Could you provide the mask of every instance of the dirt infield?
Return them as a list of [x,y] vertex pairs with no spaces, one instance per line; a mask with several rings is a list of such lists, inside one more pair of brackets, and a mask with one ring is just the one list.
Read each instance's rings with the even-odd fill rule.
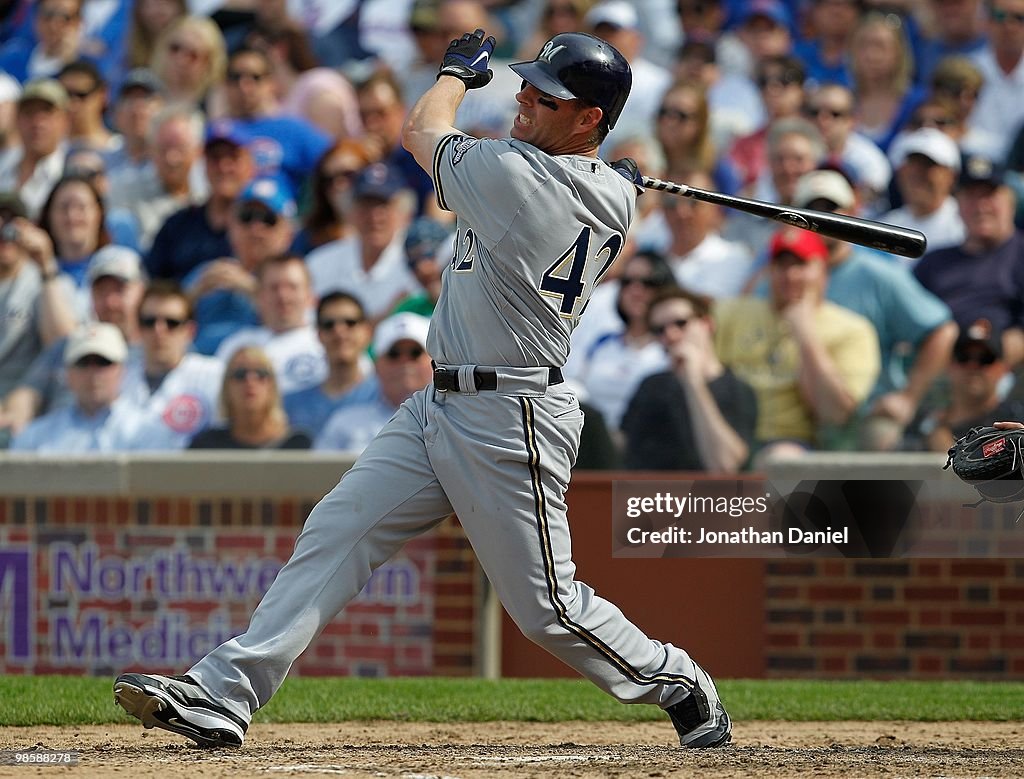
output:
[[79,752],[78,768],[0,767],[0,777],[51,776],[72,773],[86,778],[135,777],[229,779],[323,775],[393,779],[464,779],[541,777],[559,779],[695,776],[733,779],[737,777],[918,777],[1015,779],[1024,776],[1024,722],[1000,723],[833,722],[817,723],[753,722],[736,724],[733,747],[691,753],[672,747],[672,728],[666,723],[509,723],[445,724],[377,722],[324,725],[254,725],[240,750],[201,750],[170,734],[131,726],[0,728],[0,750],[47,749]]

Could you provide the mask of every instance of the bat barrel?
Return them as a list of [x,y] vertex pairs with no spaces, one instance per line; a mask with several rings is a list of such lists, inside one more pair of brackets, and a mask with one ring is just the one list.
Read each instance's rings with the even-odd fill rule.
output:
[[918,231],[880,222],[835,213],[785,206],[751,199],[732,196],[644,176],[642,180],[644,187],[712,203],[818,233],[830,237],[910,258],[917,258],[924,254],[927,247],[926,237]]

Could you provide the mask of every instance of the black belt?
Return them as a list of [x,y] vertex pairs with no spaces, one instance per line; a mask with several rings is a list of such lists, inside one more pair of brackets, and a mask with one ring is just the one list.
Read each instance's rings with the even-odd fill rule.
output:
[[[439,391],[447,391],[460,392],[459,379],[459,370],[455,368],[440,368],[434,365],[433,378],[433,387]],[[487,390],[497,390],[497,370],[489,368],[475,368],[473,372],[474,383],[476,391]],[[551,366],[548,370],[548,386],[563,383],[563,377],[559,368]]]

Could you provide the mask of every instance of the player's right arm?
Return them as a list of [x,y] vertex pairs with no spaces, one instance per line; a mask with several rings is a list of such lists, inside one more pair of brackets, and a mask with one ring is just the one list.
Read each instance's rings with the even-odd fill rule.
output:
[[450,42],[440,66],[437,81],[414,105],[407,116],[402,133],[403,146],[413,155],[417,162],[428,174],[432,173],[434,151],[440,138],[457,132],[454,126],[456,112],[468,90],[485,86],[491,79],[494,73],[487,67],[495,46],[494,36],[486,36],[483,30],[478,29]]
[[408,113],[402,131],[402,144],[411,153],[418,163],[428,174],[432,174],[434,149],[443,137],[460,132],[454,126],[455,114],[467,91],[462,81],[452,76],[441,76],[428,91],[424,93]]

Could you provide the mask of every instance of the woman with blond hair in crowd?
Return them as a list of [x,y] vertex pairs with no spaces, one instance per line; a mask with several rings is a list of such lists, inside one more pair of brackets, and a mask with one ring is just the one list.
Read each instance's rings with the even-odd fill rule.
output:
[[227,53],[225,40],[218,26],[210,18],[194,16],[183,16],[173,21],[157,40],[153,53],[152,68],[164,85],[166,92],[165,97],[170,102],[185,102],[208,111],[208,102],[216,89],[222,85],[226,74]]
[[922,90],[912,85],[913,57],[899,17],[871,12],[861,22],[853,33],[851,49],[851,68],[854,84],[857,130],[886,152],[895,136],[906,123],[914,108],[923,96]]
[[685,81],[675,81],[663,95],[656,115],[655,135],[661,146],[664,156],[666,169],[702,170],[712,175],[719,190],[728,193],[736,193],[740,183],[735,169],[715,147],[712,134],[709,106],[705,89],[697,84]]
[[209,428],[197,434],[189,445],[189,449],[309,449],[312,443],[308,435],[291,427],[284,409],[271,361],[263,349],[255,346],[246,346],[235,351],[229,359],[225,371],[220,396],[220,410],[226,424]]

